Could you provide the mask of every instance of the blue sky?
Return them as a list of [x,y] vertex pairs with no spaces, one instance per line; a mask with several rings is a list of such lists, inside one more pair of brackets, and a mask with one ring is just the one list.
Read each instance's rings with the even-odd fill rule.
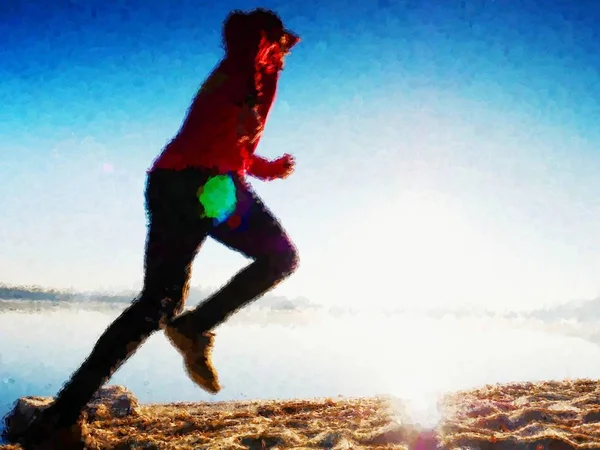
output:
[[[297,156],[297,172],[286,181],[252,183],[291,234],[300,251],[301,269],[277,290],[286,296],[304,296],[323,303],[405,305],[473,304],[515,309],[593,297],[600,293],[599,127],[600,103],[598,31],[600,8],[595,2],[473,1],[419,2],[373,2],[342,1],[290,3],[266,1],[303,40],[289,58],[266,132],[258,151],[269,158],[288,152]],[[90,1],[16,2],[0,7],[0,211],[0,282],[92,290],[138,289],[141,283],[145,226],[143,195],[146,169],[178,128],[196,88],[220,58],[220,23],[230,9],[259,6],[249,2],[225,2],[205,8],[192,1]],[[197,259],[192,284],[218,287],[245,263],[245,259],[209,241]]]

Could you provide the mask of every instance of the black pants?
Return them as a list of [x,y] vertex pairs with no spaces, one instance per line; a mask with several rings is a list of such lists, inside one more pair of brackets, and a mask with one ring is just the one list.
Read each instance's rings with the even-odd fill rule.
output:
[[59,426],[69,426],[77,421],[83,408],[95,393],[150,335],[182,311],[189,289],[191,265],[202,243],[209,236],[252,259],[252,263],[237,274],[228,284],[198,307],[194,314],[197,319],[199,332],[206,331],[220,324],[234,312],[259,297],[293,272],[298,262],[296,250],[277,220],[256,195],[243,181],[235,179],[237,203],[232,219],[216,225],[211,218],[203,217],[203,208],[197,196],[198,188],[208,180],[211,174],[195,169],[180,171],[159,170],[149,175],[146,191],[146,204],[149,220],[145,257],[145,273],[143,290],[140,295],[105,331],[86,360],[63,387],[47,412],[58,419]]

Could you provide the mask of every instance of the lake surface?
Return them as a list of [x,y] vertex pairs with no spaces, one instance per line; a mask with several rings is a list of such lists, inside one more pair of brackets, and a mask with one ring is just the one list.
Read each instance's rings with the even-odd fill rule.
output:
[[[410,414],[417,423],[432,424],[437,420],[436,397],[444,392],[498,382],[574,378],[600,378],[600,347],[585,340],[494,319],[452,318],[436,319],[422,315],[385,315],[381,314],[335,315],[322,312],[278,312],[250,311],[218,329],[214,358],[224,389],[217,396],[210,396],[191,383],[185,374],[180,356],[161,333],[155,334],[115,375],[109,383],[126,385],[142,402],[203,401],[280,398],[391,395],[405,399]],[[120,310],[97,311],[78,304],[65,307],[23,311],[3,311],[0,315],[0,416],[4,415],[18,397],[28,395],[52,396],[89,353],[96,339]]]

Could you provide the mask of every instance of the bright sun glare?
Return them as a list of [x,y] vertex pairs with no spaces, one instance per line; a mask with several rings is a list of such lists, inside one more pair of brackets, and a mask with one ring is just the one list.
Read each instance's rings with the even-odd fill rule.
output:
[[481,263],[492,250],[493,243],[476,230],[468,221],[459,204],[437,194],[424,192],[409,192],[398,195],[394,203],[375,206],[371,211],[362,215],[363,219],[347,232],[338,236],[336,270],[328,282],[332,295],[346,299],[351,303],[364,303],[366,297],[385,306],[425,303],[432,306],[440,302],[447,305],[462,300],[463,294],[474,289],[484,289],[494,271],[490,265]]

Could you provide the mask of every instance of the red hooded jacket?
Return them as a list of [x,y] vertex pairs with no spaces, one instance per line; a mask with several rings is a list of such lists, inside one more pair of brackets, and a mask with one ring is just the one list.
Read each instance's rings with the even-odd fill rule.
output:
[[[252,144],[242,140],[239,135],[240,117],[244,104],[254,106],[255,116],[247,119],[246,129],[263,129],[275,97],[280,69],[283,58],[281,47],[268,41],[263,33],[257,52],[249,45],[241,44],[230,50],[204,83],[195,97],[180,130],[155,161],[149,171],[160,169],[180,170],[190,167],[205,168],[221,173],[235,172],[242,176],[247,173],[260,178],[271,178],[271,172],[279,170],[272,162],[253,154],[260,139],[260,131]],[[292,37],[292,46],[299,40],[294,34],[285,34],[286,38]],[[237,42],[246,42],[242,36]]]

